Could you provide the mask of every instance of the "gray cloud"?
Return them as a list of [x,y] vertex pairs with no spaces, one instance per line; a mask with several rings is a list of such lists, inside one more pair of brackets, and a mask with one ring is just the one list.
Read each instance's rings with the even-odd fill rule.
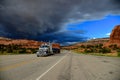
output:
[[90,1],[86,0],[83,0],[80,4],[79,8],[77,5],[76,8],[74,8],[71,12],[68,17],[68,23],[71,22],[82,22],[88,20],[93,20],[100,19],[109,14],[114,15],[120,15],[120,1],[118,0],[88,0]]
[[64,24],[72,22],[88,20],[97,19],[101,18],[107,14],[120,14],[120,1],[118,0],[0,0],[0,36],[2,36],[14,38],[26,38],[30,39],[43,40],[40,36],[57,32],[64,28]]

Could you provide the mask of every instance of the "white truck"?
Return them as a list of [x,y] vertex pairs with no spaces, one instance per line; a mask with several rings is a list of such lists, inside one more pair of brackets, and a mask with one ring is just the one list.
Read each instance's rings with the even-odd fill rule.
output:
[[36,54],[37,54],[37,57],[44,56],[46,56],[51,55],[56,53],[60,53],[60,45],[59,44],[45,43],[43,44],[39,47],[39,49]]

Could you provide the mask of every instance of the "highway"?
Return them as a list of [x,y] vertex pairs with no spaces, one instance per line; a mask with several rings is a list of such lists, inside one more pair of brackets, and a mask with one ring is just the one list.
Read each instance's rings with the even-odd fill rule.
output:
[[56,54],[51,56],[45,57],[36,57],[36,54],[32,54],[14,55],[1,55],[0,58],[0,80],[120,80],[120,58],[116,57],[112,57],[96,56],[89,55],[77,54],[73,52],[69,51],[62,51],[61,54]]

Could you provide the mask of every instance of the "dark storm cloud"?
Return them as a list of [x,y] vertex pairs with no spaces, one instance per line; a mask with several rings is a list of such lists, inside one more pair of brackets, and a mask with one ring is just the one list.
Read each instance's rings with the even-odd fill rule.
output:
[[12,36],[23,38],[30,38],[30,36],[37,37],[40,35],[47,33],[55,32],[61,29],[62,22],[63,24],[64,22],[65,16],[66,16],[75,4],[70,0],[69,1],[59,0],[61,1],[55,0],[50,0],[52,1],[46,0],[4,0],[0,2],[0,23],[4,26],[5,30],[5,34],[6,33],[10,34],[5,36],[9,37],[13,37]]
[[120,7],[120,0],[112,0],[113,2],[113,4],[118,4],[116,5]]
[[[42,35],[40,38],[42,39],[42,41],[45,41],[45,42],[47,41],[47,42],[50,41],[50,42],[57,42],[57,43],[61,43],[61,45],[69,45],[69,44],[73,44],[77,42],[83,42],[83,41],[86,41],[87,37],[82,36],[85,33],[82,31],[81,30],[75,30],[75,31],[62,31],[63,32],[51,33],[51,34]],[[75,34],[81,34],[79,36]],[[81,35],[81,36],[80,36]]]
[[[65,24],[76,21],[80,21],[96,19],[101,18],[107,14],[120,14],[120,7],[119,5],[120,1],[118,0],[0,0],[0,36],[3,36],[13,38],[23,38],[41,40],[48,40],[55,37],[54,36],[57,34],[51,35],[49,35],[49,39],[47,36],[44,35],[46,35],[58,32],[59,30],[63,29]],[[66,41],[66,39],[65,37],[69,38],[70,37],[70,41],[72,36],[64,36],[59,35],[59,37],[65,41]],[[77,41],[78,37],[74,36],[73,36],[75,40],[72,39],[73,41]],[[62,41],[57,38],[56,40]],[[44,37],[44,38],[42,37],[43,35]],[[70,35],[72,34],[67,34]],[[80,38],[82,38],[81,36]]]

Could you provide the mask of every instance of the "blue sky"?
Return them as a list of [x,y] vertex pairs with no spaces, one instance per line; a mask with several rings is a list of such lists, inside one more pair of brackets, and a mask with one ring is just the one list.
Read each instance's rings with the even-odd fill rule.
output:
[[[103,19],[95,20],[91,20],[90,22],[90,20],[78,23],[79,22],[75,23],[67,24],[66,30],[73,30],[71,31],[77,30],[81,30],[85,31],[85,33],[81,35],[88,37],[89,38],[98,38],[109,37],[109,32],[110,34],[112,30],[116,25],[120,25],[120,15],[108,15],[102,18]],[[80,34],[75,34],[78,35]]]

